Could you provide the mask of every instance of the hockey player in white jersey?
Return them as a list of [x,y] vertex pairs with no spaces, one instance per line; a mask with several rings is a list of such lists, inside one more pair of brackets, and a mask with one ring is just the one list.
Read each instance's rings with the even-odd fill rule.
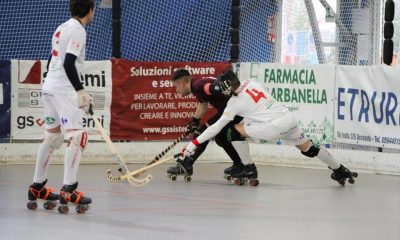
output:
[[[220,119],[214,124],[208,128],[199,136],[184,148],[182,154],[185,156],[191,156],[198,145],[212,138],[229,122],[237,115],[244,118],[242,122],[235,125],[235,128],[242,137],[251,138],[259,143],[268,142],[279,139],[283,139],[289,144],[294,145],[300,150],[302,154],[308,157],[316,157],[329,166],[333,171],[331,178],[343,186],[346,180],[353,185],[355,176],[357,178],[357,173],[351,171],[337,162],[333,156],[324,148],[305,138],[303,133],[299,129],[297,121],[287,108],[276,101],[262,84],[251,80],[246,80],[241,83],[235,73],[231,71],[227,71],[218,78],[222,91],[226,94],[232,95]],[[242,179],[254,179],[258,176],[253,164],[249,164],[239,173],[231,177]]]
[[[47,72],[42,89],[42,97],[44,108],[45,131],[43,140],[38,151],[33,182],[28,191],[28,209],[36,210],[37,206],[36,199],[45,199],[45,209],[51,209],[55,208],[55,200],[59,200],[61,204],[58,209],[60,213],[68,213],[68,202],[76,204],[78,213],[84,213],[92,201],[90,197],[85,197],[83,193],[78,191],[77,173],[80,161],[87,142],[87,134],[83,127],[83,115],[88,113],[92,100],[91,96],[86,92],[79,79],[80,68],[85,59],[86,33],[85,27],[91,22],[94,16],[95,6],[94,0],[70,0],[69,6],[72,18],[59,26],[53,34],[52,43],[52,49],[47,66]],[[66,148],[64,162],[64,176],[63,185],[59,195],[54,193],[52,189],[45,187],[47,180],[47,170],[54,150],[60,148],[64,141],[64,136],[61,131],[62,127],[68,139],[68,144]]]

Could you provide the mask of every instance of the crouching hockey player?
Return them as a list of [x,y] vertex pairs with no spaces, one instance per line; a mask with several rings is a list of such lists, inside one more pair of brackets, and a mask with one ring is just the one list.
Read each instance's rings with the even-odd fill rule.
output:
[[[223,94],[217,81],[215,78],[211,78],[193,79],[189,72],[183,68],[175,71],[172,77],[173,84],[177,92],[183,96],[188,96],[191,92],[199,101],[192,121],[187,125],[191,133],[192,131],[195,139],[198,136],[210,125],[216,122],[221,116],[225,108],[230,96]],[[236,116],[231,119],[219,132],[215,134],[215,141],[229,156],[233,162],[232,166],[224,170],[227,179],[229,180],[231,175],[243,171],[244,164],[252,163],[249,153],[249,149],[248,142],[235,130],[234,125],[242,121],[242,117]],[[204,151],[208,144],[208,140],[202,143],[190,157],[188,156],[183,159],[177,159],[177,165],[172,167],[167,170],[167,174],[172,180],[176,180],[177,175],[184,175],[186,181],[190,181],[190,177],[193,173],[193,164]],[[200,119],[204,116],[208,109],[208,104],[211,104],[217,111],[216,115],[207,121],[204,125],[200,125]],[[257,173],[254,163],[255,176],[253,177],[257,178]]]
[[[283,139],[289,144],[295,145],[301,152],[304,155],[311,158],[316,157],[320,160],[328,165],[333,171],[331,178],[343,186],[347,180],[350,184],[354,184],[354,179],[359,174],[352,172],[344,166],[338,163],[330,153],[322,147],[305,138],[299,128],[297,121],[287,109],[276,101],[262,84],[251,80],[246,80],[241,83],[235,73],[228,71],[221,75],[218,79],[221,89],[225,95],[231,96],[221,117],[216,123],[209,127],[199,136],[186,146],[183,150],[183,156],[188,157],[193,155],[198,147],[202,144],[218,134],[235,116],[240,116],[244,118],[242,122],[234,125],[234,130],[235,128],[241,137],[251,138],[257,142],[263,142]],[[252,178],[254,173],[254,168],[251,164],[244,167],[242,171],[231,176],[240,179]]]

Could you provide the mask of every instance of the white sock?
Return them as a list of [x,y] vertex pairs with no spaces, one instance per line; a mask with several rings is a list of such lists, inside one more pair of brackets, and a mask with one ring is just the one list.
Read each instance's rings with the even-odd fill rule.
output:
[[334,158],[325,148],[321,147],[319,152],[317,156],[317,158],[321,160],[321,161],[325,163],[332,169],[337,169],[341,166],[340,165]]
[[47,177],[47,172],[49,164],[51,160],[54,149],[45,141],[43,141],[40,146],[38,150],[36,162],[35,172],[33,182],[36,183],[41,183],[45,181]]
[[82,151],[80,147],[78,146],[71,140],[68,145],[65,152],[64,167],[64,177],[63,184],[70,185],[74,184],[76,181],[77,177],[77,173],[80,162],[80,160],[82,155]]
[[232,144],[239,156],[241,160],[243,165],[245,165],[252,164],[253,162],[250,156],[249,149],[249,145],[247,141],[231,141]]

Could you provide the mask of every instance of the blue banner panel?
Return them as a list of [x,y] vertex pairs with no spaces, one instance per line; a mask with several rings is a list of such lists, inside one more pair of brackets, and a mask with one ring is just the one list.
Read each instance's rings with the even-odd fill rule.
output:
[[7,60],[0,60],[0,142],[7,142],[10,137],[10,119],[11,113],[10,109],[11,99],[10,95],[11,89],[10,79],[11,61]]

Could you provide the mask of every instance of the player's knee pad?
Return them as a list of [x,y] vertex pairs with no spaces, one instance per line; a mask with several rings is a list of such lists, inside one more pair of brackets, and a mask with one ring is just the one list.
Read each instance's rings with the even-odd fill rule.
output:
[[320,150],[320,145],[316,144],[314,144],[311,140],[311,145],[309,149],[305,152],[301,151],[302,154],[308,157],[312,158],[318,155],[318,154]]
[[223,128],[221,131],[215,138],[216,143],[221,147],[233,141],[243,141],[244,139],[234,126],[230,126],[226,128]]
[[70,132],[68,134],[69,138],[70,136],[69,144],[73,144],[78,147],[83,151],[85,150],[87,143],[87,132],[84,130],[78,130]]
[[47,131],[46,130],[45,135],[43,140],[43,144],[46,144],[50,146],[51,148],[56,149],[60,148],[64,141],[64,136],[61,132],[55,133],[51,133]]

